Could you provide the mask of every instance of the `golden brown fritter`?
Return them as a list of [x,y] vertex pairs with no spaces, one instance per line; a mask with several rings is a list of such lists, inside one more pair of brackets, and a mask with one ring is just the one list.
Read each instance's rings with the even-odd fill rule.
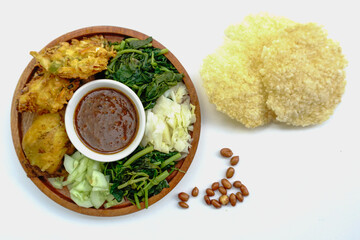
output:
[[62,109],[64,106],[72,96],[74,92],[79,86],[79,80],[73,81],[66,79],[61,78],[51,74],[43,70],[39,70],[34,76],[30,82],[25,86],[19,98],[18,105],[18,112],[34,112],[40,114],[49,113],[53,113],[57,112]]
[[108,48],[107,42],[102,36],[98,35],[88,38],[85,37],[79,40],[77,39],[72,39],[71,42],[61,42],[57,45],[43,50],[39,53],[32,51],[30,53],[42,67],[51,73],[60,77],[69,79],[73,79],[77,78],[82,79],[86,79],[89,77],[106,69],[108,61],[110,58],[115,56],[116,52],[109,47]]
[[49,114],[38,115],[34,120],[32,124],[24,136],[22,142],[22,146],[25,154],[31,165],[40,169],[42,171],[41,175],[52,175],[57,173],[62,166],[62,162],[64,155],[72,146],[65,130],[65,126],[62,117],[60,113],[53,113]]

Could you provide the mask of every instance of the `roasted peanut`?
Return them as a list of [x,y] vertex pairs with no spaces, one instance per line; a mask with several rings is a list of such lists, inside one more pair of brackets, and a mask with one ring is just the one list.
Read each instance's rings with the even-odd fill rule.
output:
[[212,198],[211,203],[215,208],[221,208],[221,204],[218,200],[214,199],[213,200]]
[[[239,163],[239,156],[233,156],[233,151],[229,148],[222,148],[220,151],[221,156],[230,159],[230,165],[226,170],[225,177],[218,182],[213,182],[211,186],[205,190],[204,200],[207,205],[211,205],[217,208],[230,204],[235,207],[238,201],[243,202],[245,196],[249,196],[249,192],[246,186],[241,183],[241,181],[237,180],[231,183],[229,181],[235,174],[235,168],[233,167]],[[180,200],[178,203],[181,208],[189,208],[189,205],[186,203],[189,199],[190,195],[184,192],[182,192],[177,195]],[[194,187],[191,192],[191,196],[195,197],[199,195],[199,189],[196,187]],[[238,192],[227,195],[228,189],[231,189],[233,187],[239,189]],[[219,198],[211,199],[209,198],[215,195],[215,191],[218,190],[221,194]]]
[[239,202],[242,202],[244,199],[243,195],[239,192],[238,191],[235,195]]
[[210,199],[208,195],[206,195],[205,194],[204,199],[207,205],[210,205],[211,203]]
[[237,165],[239,161],[239,156],[233,156],[230,160],[230,164],[233,166]]
[[233,154],[232,150],[228,148],[223,148],[220,150],[220,154],[224,157],[231,157]]
[[229,199],[230,204],[233,206],[235,206],[237,201],[237,199],[234,193],[231,193]]
[[224,178],[224,179],[221,180],[221,182],[222,186],[226,189],[230,189],[232,186],[232,185],[228,180]]
[[221,185],[218,189],[218,190],[222,195],[226,195],[227,194],[227,190],[222,186]]
[[241,184],[242,185],[241,181],[237,181],[239,180],[236,181],[233,183],[233,187],[238,188],[240,188]]
[[245,185],[241,185],[240,188],[241,192],[243,196],[248,196],[249,194],[249,192],[246,186]]
[[223,205],[227,205],[229,202],[229,197],[226,195],[222,195],[221,197],[220,195],[219,202]]
[[199,189],[196,187],[194,187],[191,193],[192,196],[194,197],[198,196],[199,192]]
[[226,172],[226,177],[228,178],[232,178],[235,172],[235,169],[233,167],[229,167]]
[[215,182],[211,185],[211,189],[214,191],[216,191],[219,187],[219,182]]
[[187,203],[183,202],[180,202],[178,203],[181,208],[189,208],[189,205]]
[[180,200],[184,202],[188,201],[189,197],[189,194],[188,194],[184,192],[180,192],[178,195],[178,197]]
[[209,196],[214,196],[215,194],[213,190],[209,188],[206,189],[206,194]]

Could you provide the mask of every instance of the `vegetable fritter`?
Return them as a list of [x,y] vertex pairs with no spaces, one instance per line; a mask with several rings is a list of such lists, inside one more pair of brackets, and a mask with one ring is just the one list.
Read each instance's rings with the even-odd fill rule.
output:
[[53,113],[49,114],[38,115],[34,120],[32,124],[24,136],[22,142],[22,146],[25,154],[31,165],[40,168],[44,175],[57,173],[62,166],[62,160],[65,154],[72,146],[65,130],[65,126],[62,117],[60,113]]
[[22,93],[19,98],[18,105],[18,110],[21,112],[34,112],[40,114],[49,113],[53,113],[57,112],[62,109],[64,106],[72,96],[74,92],[79,86],[79,81],[77,80],[73,81],[66,79],[61,78],[51,74],[41,69],[42,70],[37,71],[34,76],[31,80],[25,87],[22,91]]
[[108,46],[107,42],[101,35],[97,35],[89,38],[85,37],[79,40],[77,39],[72,39],[71,42],[61,42],[57,45],[43,50],[39,53],[32,51],[30,53],[42,67],[51,73],[60,77],[69,79],[73,79],[77,78],[82,79],[86,79],[91,76],[104,70],[107,68],[108,61],[110,58],[115,56],[116,52]]

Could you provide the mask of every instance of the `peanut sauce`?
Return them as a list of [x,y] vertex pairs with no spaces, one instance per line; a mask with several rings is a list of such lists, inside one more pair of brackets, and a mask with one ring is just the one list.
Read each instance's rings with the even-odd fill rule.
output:
[[75,125],[78,136],[86,146],[94,151],[105,154],[110,154],[118,152],[126,148],[134,139],[139,127],[138,114],[134,104],[126,95],[114,89],[108,88],[99,88],[90,92],[81,99],[75,110]]

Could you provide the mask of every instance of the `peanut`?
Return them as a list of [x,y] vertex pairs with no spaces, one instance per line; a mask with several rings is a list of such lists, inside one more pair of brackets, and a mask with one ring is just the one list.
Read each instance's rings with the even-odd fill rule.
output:
[[212,198],[211,203],[215,208],[221,208],[221,204],[218,200],[214,199],[213,200]]
[[224,178],[224,179],[221,180],[221,183],[225,189],[229,189],[233,186],[232,185],[228,180]]
[[233,206],[235,206],[237,201],[237,199],[234,193],[231,193],[229,199],[230,204]]
[[220,195],[219,202],[223,205],[227,205],[229,202],[229,197],[226,195],[222,195],[221,197]]
[[209,188],[206,189],[206,194],[209,196],[214,196],[215,194],[213,190]]
[[241,185],[240,188],[241,192],[243,196],[248,196],[249,194],[249,192],[246,186],[245,185]]
[[227,194],[227,190],[222,186],[220,186],[218,190],[219,190],[219,191],[222,195],[226,195]]
[[239,161],[239,156],[233,156],[230,160],[230,164],[233,166],[237,165]]
[[185,202],[180,202],[178,203],[181,208],[189,208],[189,205]]
[[211,185],[211,189],[214,191],[216,191],[219,187],[219,182],[215,182]]
[[244,198],[240,192],[237,192],[235,195],[239,202],[243,202]]
[[196,187],[194,187],[191,193],[192,196],[194,197],[198,196],[199,192],[199,189]]
[[189,197],[189,194],[188,194],[184,192],[180,192],[178,195],[178,197],[180,200],[184,202],[188,201]]
[[231,157],[233,154],[232,150],[228,148],[223,148],[220,150],[220,154],[224,157]]
[[211,203],[210,199],[208,195],[206,195],[205,194],[204,199],[207,205],[210,205]]
[[240,188],[242,184],[241,181],[237,181],[239,180],[235,181],[233,184],[233,187],[238,188]]
[[235,172],[235,169],[233,167],[229,167],[226,172],[226,177],[228,178],[232,178]]

